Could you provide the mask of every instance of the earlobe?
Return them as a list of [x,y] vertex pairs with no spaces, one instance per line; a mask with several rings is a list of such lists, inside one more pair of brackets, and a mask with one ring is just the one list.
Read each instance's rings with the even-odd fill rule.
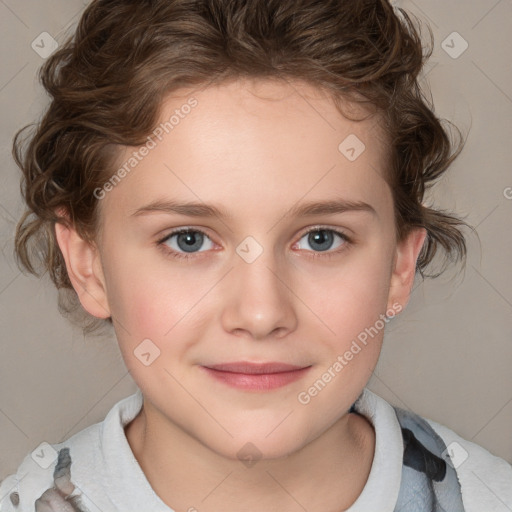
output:
[[419,254],[423,246],[427,233],[426,228],[414,228],[405,239],[398,243],[395,256],[394,267],[392,272],[388,297],[388,309],[396,303],[400,304],[402,308],[405,308],[409,300],[412,286],[413,285],[416,272],[416,265]]
[[105,283],[99,260],[99,254],[96,247],[81,238],[75,230],[60,223],[55,223],[55,233],[57,241],[64,258],[69,278],[75,290],[84,309],[92,315],[98,318],[107,318],[111,316],[110,310],[107,299]]

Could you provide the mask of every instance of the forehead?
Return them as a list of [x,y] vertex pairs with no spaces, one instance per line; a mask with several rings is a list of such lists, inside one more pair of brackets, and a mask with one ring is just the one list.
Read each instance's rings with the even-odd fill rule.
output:
[[[238,139],[254,143],[261,139],[267,142],[269,137],[280,135],[276,141],[282,142],[287,139],[290,144],[282,147],[283,151],[289,146],[294,148],[294,153],[300,152],[297,142],[299,138],[316,142],[324,141],[337,149],[341,137],[357,133],[367,146],[371,145],[373,151],[384,153],[388,147],[382,123],[382,117],[378,114],[370,115],[368,110],[362,105],[338,96],[336,103],[326,90],[304,81],[293,80],[250,78],[237,78],[216,85],[195,89],[182,89],[167,97],[162,104],[159,122],[163,124],[192,97],[197,100],[198,105],[191,114],[186,116],[187,122],[196,132],[198,137],[212,128],[220,135],[234,136],[235,130]],[[311,145],[304,145],[304,153],[309,149]],[[176,130],[175,136],[181,130]]]
[[[369,202],[384,207],[387,184],[383,178],[387,159],[387,148],[378,116],[371,116],[361,121],[348,120],[339,112],[330,96],[322,90],[304,82],[243,79],[199,89],[183,89],[168,96],[162,104],[158,125],[150,136],[156,146],[133,167],[129,174],[107,197],[108,202],[116,198],[116,206],[132,210],[140,206],[143,199],[181,198],[193,202],[202,201],[216,203],[236,200],[248,210],[261,211],[261,204],[292,206],[302,199],[307,202],[330,195]],[[350,117],[361,120],[367,113],[359,106],[344,102],[341,106]],[[118,160],[119,166],[127,162],[138,148],[126,148]]]

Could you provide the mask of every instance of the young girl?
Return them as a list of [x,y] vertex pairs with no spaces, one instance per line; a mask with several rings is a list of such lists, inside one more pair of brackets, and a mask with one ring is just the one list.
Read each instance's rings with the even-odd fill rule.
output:
[[15,138],[17,162],[24,174],[24,195],[28,208],[16,232],[16,251],[27,270],[35,271],[31,242],[43,242],[45,265],[57,287],[75,292],[75,302],[97,322],[112,323],[123,358],[139,390],[116,404],[102,422],[89,427],[61,443],[40,445],[0,486],[0,511],[173,511],[180,512],[289,511],[419,511],[480,512],[512,510],[512,466],[437,423],[391,405],[365,388],[379,357],[385,326],[407,306],[416,271],[422,275],[440,248],[452,259],[464,258],[466,249],[461,220],[422,204],[425,190],[443,174],[463,146],[453,152],[447,135],[424,99],[416,80],[424,62],[420,36],[407,14],[383,0],[338,1],[268,0],[94,0],[84,12],[74,37],[55,52],[42,67],[42,80],[53,101],[26,148]]

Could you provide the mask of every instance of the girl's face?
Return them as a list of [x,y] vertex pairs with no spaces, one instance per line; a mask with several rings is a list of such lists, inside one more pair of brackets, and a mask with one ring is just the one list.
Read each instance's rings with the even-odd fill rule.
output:
[[[115,186],[109,185],[99,194],[102,224],[99,252],[93,267],[99,286],[80,296],[85,308],[97,316],[112,316],[123,359],[146,399],[145,413],[166,428],[180,430],[216,452],[230,458],[245,456],[279,457],[299,450],[343,418],[370,378],[380,352],[385,323],[405,306],[414,274],[414,265],[423,237],[396,245],[392,193],[383,178],[387,152],[375,118],[355,123],[342,117],[329,99],[307,84],[238,81],[170,98],[163,105],[160,128],[155,131],[144,150],[129,148],[118,161],[128,172]],[[295,372],[269,367],[229,372],[211,368],[230,363],[280,363],[302,369]],[[188,229],[188,235],[175,232]]]

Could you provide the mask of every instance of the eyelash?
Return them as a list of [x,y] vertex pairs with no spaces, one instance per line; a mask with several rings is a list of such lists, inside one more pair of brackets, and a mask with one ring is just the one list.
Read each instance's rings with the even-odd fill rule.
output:
[[[300,235],[299,240],[309,233],[323,231],[328,231],[334,233],[340,237],[344,242],[341,247],[333,251],[327,251],[313,252],[313,254],[308,256],[314,259],[319,257],[328,259],[333,257],[348,249],[351,244],[352,246],[352,240],[343,232],[335,229],[322,226],[316,226]],[[164,244],[173,236],[185,233],[200,233],[211,239],[205,232],[199,229],[185,228],[181,228],[171,232],[161,239],[156,242],[157,247],[167,255],[180,260],[191,260],[197,256],[190,256],[185,253],[181,253],[169,248]],[[198,253],[189,253],[193,255]]]

